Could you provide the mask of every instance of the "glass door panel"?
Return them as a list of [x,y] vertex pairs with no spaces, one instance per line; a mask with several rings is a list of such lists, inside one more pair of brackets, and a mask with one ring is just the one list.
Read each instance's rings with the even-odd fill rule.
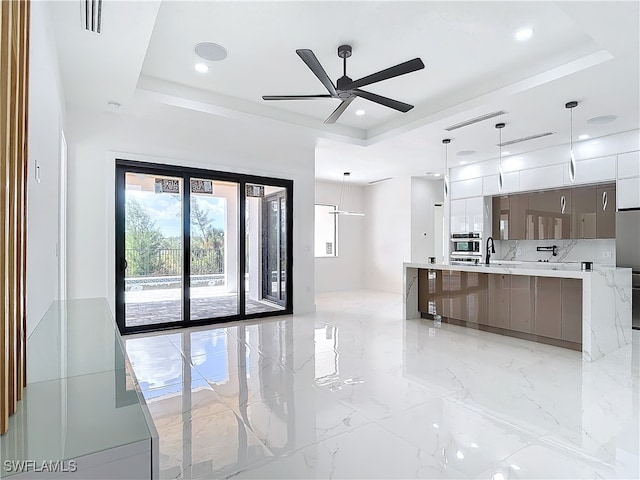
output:
[[276,186],[247,184],[246,195],[246,257],[245,280],[245,314],[280,311],[285,309],[286,303],[287,240],[286,233],[287,218],[286,217],[287,203],[286,188]]
[[217,181],[200,178],[190,178],[190,248],[191,252],[190,273],[190,320],[200,320],[239,315],[238,288],[239,255],[238,220],[239,187],[238,183]]
[[126,172],[125,177],[125,228],[124,233],[125,257],[124,271],[125,327],[137,327],[155,324],[182,321],[182,309],[183,287],[182,277],[183,245],[183,229],[182,178],[176,177]]

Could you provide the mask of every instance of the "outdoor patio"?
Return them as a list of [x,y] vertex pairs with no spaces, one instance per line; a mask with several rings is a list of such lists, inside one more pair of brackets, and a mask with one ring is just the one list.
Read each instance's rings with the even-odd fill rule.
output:
[[[158,289],[154,290],[128,291],[125,295],[126,315],[126,326],[131,327],[169,322],[177,322],[182,320],[181,303],[181,289]],[[224,286],[191,288],[191,320],[225,317],[238,314],[238,297],[236,293],[226,293]],[[258,301],[246,298],[246,314],[281,311],[285,308],[274,303],[262,300]]]

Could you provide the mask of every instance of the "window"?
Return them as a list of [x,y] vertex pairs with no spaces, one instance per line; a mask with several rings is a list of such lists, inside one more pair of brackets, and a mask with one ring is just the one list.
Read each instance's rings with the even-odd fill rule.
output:
[[335,213],[337,209],[335,205],[315,204],[315,257],[337,257],[337,214]]

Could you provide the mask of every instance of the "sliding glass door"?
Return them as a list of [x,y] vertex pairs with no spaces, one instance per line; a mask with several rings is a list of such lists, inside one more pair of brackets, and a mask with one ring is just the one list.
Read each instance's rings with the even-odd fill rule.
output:
[[124,207],[124,259],[120,266],[124,273],[125,327],[147,326],[159,323],[173,323],[182,321],[183,276],[183,203],[182,198],[183,182],[181,178],[169,176],[127,172],[125,176]]
[[250,317],[292,313],[291,286],[292,253],[291,227],[292,181],[117,160],[116,167],[116,316],[120,329],[124,333],[234,320]]
[[239,196],[239,187],[238,183],[199,178],[191,178],[190,213],[190,320],[199,320],[239,315],[238,263],[239,259],[238,251],[239,243],[238,235]]

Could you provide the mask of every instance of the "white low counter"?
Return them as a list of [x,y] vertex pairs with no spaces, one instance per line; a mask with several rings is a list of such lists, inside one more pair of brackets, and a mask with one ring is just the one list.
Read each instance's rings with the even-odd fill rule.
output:
[[578,264],[570,264],[536,263],[476,265],[459,265],[416,263],[403,263],[404,277],[403,315],[405,319],[421,318],[418,309],[418,271],[424,269],[510,275],[582,279],[582,345],[583,359],[589,361],[595,360],[630,343],[632,339],[631,296],[631,269],[602,266],[595,266],[593,271],[581,271]]
[[[9,431],[0,438],[1,478],[65,478],[74,479],[107,478],[149,479],[158,477],[158,435],[133,372],[128,363],[123,343],[105,299],[88,299],[55,302],[27,340],[27,385],[17,411],[10,419]],[[56,473],[45,473],[54,468]]]

